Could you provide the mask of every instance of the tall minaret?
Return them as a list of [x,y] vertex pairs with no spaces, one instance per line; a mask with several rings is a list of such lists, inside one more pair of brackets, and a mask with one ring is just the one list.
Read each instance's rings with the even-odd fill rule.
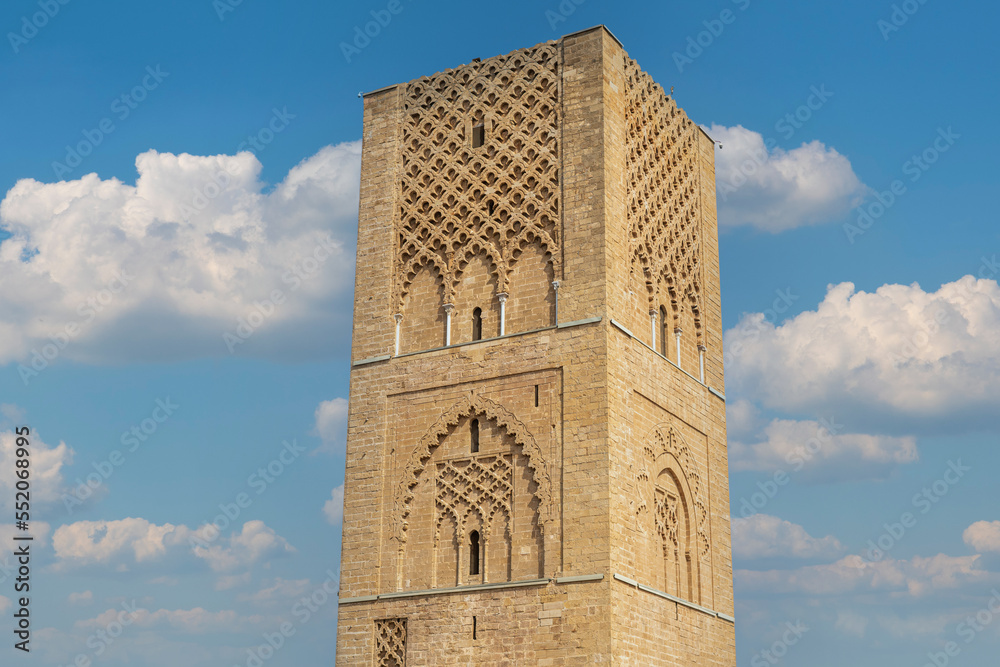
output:
[[546,665],[735,666],[735,651],[713,142],[629,56],[604,26],[369,93],[364,99],[364,130],[337,650],[337,665]]

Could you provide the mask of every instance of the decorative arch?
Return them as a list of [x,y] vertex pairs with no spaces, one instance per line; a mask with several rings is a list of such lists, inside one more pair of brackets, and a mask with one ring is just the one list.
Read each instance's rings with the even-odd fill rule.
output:
[[465,418],[482,415],[507,432],[521,448],[536,485],[535,495],[539,503],[539,517],[543,533],[551,518],[551,482],[541,449],[524,424],[499,403],[470,391],[466,396],[456,402],[441,415],[421,438],[409,458],[396,491],[396,510],[393,520],[392,538],[396,540],[401,548],[407,539],[408,519],[416,485],[432,454],[446,435]]
[[[677,481],[679,489],[689,499],[696,536],[697,554],[699,560],[708,561],[710,546],[707,508],[700,471],[688,445],[681,434],[672,425],[662,424],[651,430],[644,439],[643,452],[647,462],[646,466],[641,466],[636,478],[637,485],[654,484],[665,471],[669,471]],[[645,495],[641,494],[636,516],[653,511],[647,504]],[[651,477],[651,471],[656,475]],[[645,525],[640,520],[640,526]]]

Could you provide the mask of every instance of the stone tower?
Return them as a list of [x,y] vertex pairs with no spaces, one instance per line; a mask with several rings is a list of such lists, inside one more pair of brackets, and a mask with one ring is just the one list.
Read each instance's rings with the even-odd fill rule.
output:
[[601,27],[369,93],[364,100],[364,128],[337,650],[337,665],[624,665],[650,666],[735,665],[732,581],[713,142]]

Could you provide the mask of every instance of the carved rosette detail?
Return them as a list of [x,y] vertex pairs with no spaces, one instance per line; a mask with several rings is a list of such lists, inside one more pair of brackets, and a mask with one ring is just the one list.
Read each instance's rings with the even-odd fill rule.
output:
[[626,57],[626,139],[627,217],[631,284],[645,286],[650,309],[655,310],[661,304],[670,304],[675,326],[681,311],[688,310],[693,314],[698,340],[702,340],[701,311],[701,232],[700,171],[698,167],[698,128],[652,78],[640,69],[635,61]]
[[[556,44],[552,42],[414,80],[405,87],[402,115],[401,186],[396,233],[394,296],[397,312],[402,311],[411,282],[422,267],[431,266],[445,285],[444,303],[452,302],[466,264],[475,256],[487,258],[500,292],[506,292],[512,268],[526,247],[538,243],[547,253],[556,275],[560,275],[559,126],[559,56]],[[483,124],[487,136],[482,146],[474,147],[470,137],[474,124]]]
[[[672,456],[680,467],[675,473],[683,477],[691,491],[691,503],[697,533],[699,557],[703,560],[708,560],[710,545],[708,534],[708,513],[704,497],[701,478],[697,464],[692,455],[691,450],[680,434],[674,427],[666,425],[654,428],[645,439],[643,451],[649,463],[636,474],[635,479],[639,485],[650,483],[648,467],[653,465],[665,454]],[[662,499],[654,495],[656,506],[653,510],[655,514],[656,529],[662,538],[676,544],[677,502],[664,494]],[[640,515],[650,510],[645,501],[641,500],[636,509],[636,515]]]
[[464,419],[470,417],[480,417],[493,422],[506,431],[522,449],[536,486],[535,494],[539,502],[539,516],[543,529],[551,515],[551,486],[549,474],[541,449],[524,424],[500,404],[491,399],[471,393],[454,404],[441,415],[421,438],[409,458],[396,491],[396,510],[394,514],[392,536],[401,544],[406,543],[409,512],[414,495],[413,491],[435,448],[440,444],[441,438],[448,434]]

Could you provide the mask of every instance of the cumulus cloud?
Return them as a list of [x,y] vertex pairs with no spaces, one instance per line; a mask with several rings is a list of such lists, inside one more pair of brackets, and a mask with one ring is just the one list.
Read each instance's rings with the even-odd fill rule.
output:
[[777,517],[763,514],[758,514],[745,518],[734,518],[732,522],[732,540],[734,557],[742,559],[755,559],[781,557],[808,559],[835,557],[844,552],[844,546],[833,536],[818,538],[809,535],[803,527]]
[[323,510],[328,522],[333,525],[337,525],[341,524],[343,517],[344,489],[344,485],[342,484],[331,491],[331,499],[327,500],[324,505]]
[[978,521],[969,526],[963,533],[963,541],[979,553],[1000,553],[1000,521]]
[[[71,182],[43,183],[28,178],[17,182],[0,204],[0,225],[12,235],[0,244],[0,364],[14,360],[42,365],[36,358],[58,356],[93,363],[172,359],[229,354],[231,348],[241,354],[285,358],[333,352],[348,333],[349,319],[334,306],[350,301],[360,164],[360,141],[325,147],[292,169],[283,181],[268,193],[259,178],[261,165],[253,154],[198,156],[147,151],[136,158],[138,177],[134,186],[89,174]],[[227,331],[246,343],[222,339]]]
[[757,571],[738,569],[734,575],[739,594],[838,596],[877,592],[918,598],[935,591],[958,589],[965,585],[995,585],[998,576],[983,567],[980,556],[953,556],[939,554],[932,557],[915,557],[909,560],[887,560],[869,563],[857,555],[849,555],[833,563],[805,566],[797,569]]
[[802,472],[798,479],[811,482],[838,482],[885,478],[899,466],[916,462],[918,458],[916,439],[911,436],[900,437],[835,433],[840,426],[834,422],[801,421],[774,419],[763,430],[763,440],[748,445],[736,440],[729,440],[729,456],[733,470]]
[[245,523],[240,532],[232,535],[221,544],[213,544],[207,547],[196,546],[194,551],[197,556],[205,560],[215,572],[229,572],[250,567],[255,563],[294,553],[295,549],[283,538],[278,535],[261,521],[253,520]]
[[852,283],[833,284],[816,310],[803,312],[775,327],[760,314],[746,315],[738,326],[725,333],[725,344],[734,361],[727,366],[727,385],[731,393],[749,396],[767,408],[814,414],[851,414],[852,424],[913,433],[915,424],[969,428],[998,426],[1000,408],[1000,289],[996,281],[966,276],[929,293],[917,285],[886,284],[871,293],[857,290]]
[[[75,452],[63,442],[54,447],[47,444],[33,431],[28,437],[31,465],[31,496],[33,504],[46,504],[58,501],[63,491],[62,469],[72,463]],[[17,434],[12,430],[0,433],[0,511],[5,516],[13,517],[13,504],[15,495],[17,448]]]
[[315,423],[314,434],[319,436],[322,440],[322,445],[313,452],[337,454],[344,452],[346,444],[346,433],[348,410],[348,401],[343,397],[321,402],[315,412]]
[[134,570],[150,564],[175,563],[180,566],[187,562],[201,562],[217,573],[228,576],[245,576],[240,571],[259,563],[294,552],[294,547],[259,520],[247,521],[240,531],[227,537],[219,537],[212,526],[204,526],[196,531],[186,526],[169,524],[158,525],[141,518],[128,518],[113,521],[81,521],[61,526],[55,531],[52,540],[56,558],[55,570],[64,571],[92,566],[122,572]]
[[739,125],[732,127],[713,125],[706,131],[724,146],[716,149],[716,176],[720,225],[733,227],[743,225],[770,232],[778,232],[796,227],[818,224],[838,219],[860,203],[868,190],[855,174],[849,160],[834,149],[814,140],[789,151],[766,145],[762,135]]

